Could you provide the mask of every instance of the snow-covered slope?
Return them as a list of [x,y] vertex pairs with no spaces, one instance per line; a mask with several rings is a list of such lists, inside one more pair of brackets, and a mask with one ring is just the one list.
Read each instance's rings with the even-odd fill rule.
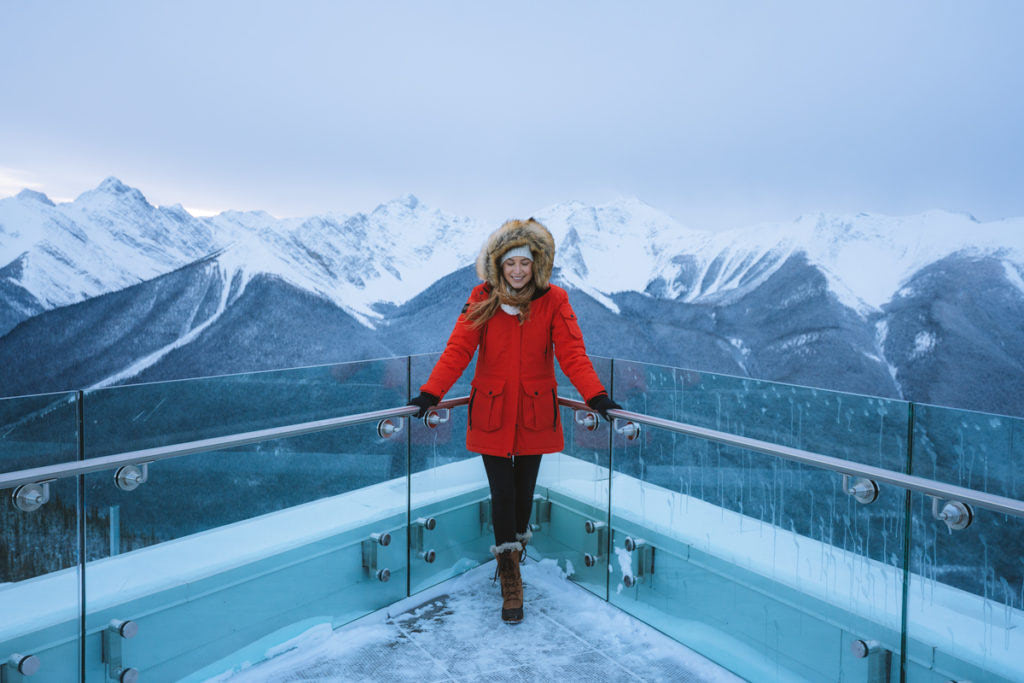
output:
[[228,280],[246,282],[257,274],[275,275],[294,285],[327,298],[371,328],[380,317],[374,306],[381,303],[403,304],[435,281],[471,261],[485,232],[468,219],[446,215],[409,195],[381,205],[369,213],[278,219],[264,212],[226,212],[211,218],[194,218],[179,206],[154,208],[138,190],[110,177],[95,189],[84,193],[73,202],[56,205],[43,194],[25,190],[16,197],[0,200],[0,268],[16,263],[3,275],[18,288],[19,302],[12,321],[0,334],[37,312],[71,304],[160,276],[216,252]]
[[156,208],[149,204],[139,191],[125,186],[115,178],[109,178],[95,189],[84,193],[73,202],[55,205],[43,194],[25,191],[13,198],[0,200],[0,265],[17,263],[17,268],[11,270],[7,284],[18,286],[22,295],[44,310],[71,304],[156,277],[201,258],[218,247],[209,226],[191,216],[179,206]]
[[[72,202],[56,205],[40,193],[25,191],[0,203],[0,355],[19,375],[0,379],[24,392],[73,388],[72,376],[92,385],[359,359],[383,354],[432,352],[441,344],[475,278],[472,265],[481,243],[494,227],[446,214],[407,195],[362,213],[278,219],[264,212],[226,212],[211,218],[193,218],[179,206],[155,208],[137,191],[110,177]],[[592,351],[605,355],[856,392],[942,402],[996,412],[1024,411],[1012,397],[1022,393],[1020,310],[1024,307],[1024,218],[981,223],[966,215],[935,211],[907,217],[819,214],[716,233],[691,229],[638,199],[621,199],[598,207],[570,201],[533,214],[550,228],[558,244],[556,281],[571,292]],[[644,322],[624,333],[623,322]]]
[[403,304],[438,279],[463,266],[475,256],[475,245],[483,233],[470,219],[450,216],[424,205],[411,194],[379,206],[371,212],[349,216],[330,214],[302,219],[276,219],[263,212],[247,213],[227,212],[208,221],[228,242],[219,259],[229,273],[238,273],[244,281],[259,273],[276,275],[297,286],[325,297],[368,326],[373,327],[382,315],[374,308],[378,303]]
[[[226,212],[208,219],[195,219],[179,206],[154,208],[139,191],[110,178],[70,203],[55,205],[44,195],[26,190],[14,198],[0,200],[0,267],[18,262],[8,273],[9,279],[38,301],[38,307],[22,305],[26,315],[79,301],[161,275],[217,251],[226,274],[246,281],[258,273],[270,274],[329,299],[371,328],[380,320],[379,303],[402,305],[441,277],[471,263],[490,227],[428,207],[409,194],[365,213],[278,219],[264,212]],[[619,311],[609,295],[632,291],[692,303],[731,303],[763,284],[791,255],[801,252],[822,271],[839,301],[865,315],[878,311],[919,269],[957,252],[1005,257],[1009,278],[1024,261],[1024,218],[982,224],[967,215],[936,211],[905,217],[815,214],[787,223],[762,224],[718,233],[690,229],[641,201],[630,197],[596,207],[573,201],[547,208],[535,214],[556,236],[561,284],[587,293],[615,312]]]
[[[572,201],[538,212],[537,217],[551,229],[558,243],[562,283],[584,291],[616,311],[615,305],[606,295],[628,291],[646,292],[658,297],[694,303],[728,304],[760,286],[793,255],[803,252],[810,263],[821,269],[838,301],[865,315],[879,310],[915,272],[954,253],[1000,256],[1010,264],[1024,263],[1024,217],[981,224],[969,215],[935,210],[903,218],[868,214],[846,215],[815,214],[802,216],[789,223],[767,223],[715,233],[691,229],[634,198],[595,207]],[[1007,265],[1008,278],[1018,269]]]

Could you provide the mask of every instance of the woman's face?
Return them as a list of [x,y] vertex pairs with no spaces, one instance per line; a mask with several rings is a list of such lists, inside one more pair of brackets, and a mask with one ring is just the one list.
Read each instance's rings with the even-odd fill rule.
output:
[[516,256],[505,260],[502,265],[503,273],[506,282],[514,289],[519,289],[526,285],[532,278],[532,261],[526,257]]

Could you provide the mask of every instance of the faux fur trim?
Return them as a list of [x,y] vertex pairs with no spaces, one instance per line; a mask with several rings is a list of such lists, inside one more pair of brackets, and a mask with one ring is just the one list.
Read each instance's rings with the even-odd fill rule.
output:
[[528,543],[532,538],[533,535],[532,530],[528,529],[523,533],[517,533],[516,536],[517,541],[519,541],[524,544]]
[[512,542],[507,542],[497,546],[492,545],[490,549],[492,554],[496,557],[503,552],[511,550],[512,551],[522,551],[522,546],[517,540]]
[[531,218],[526,220],[509,220],[488,237],[477,258],[476,269],[478,277],[496,288],[502,271],[499,260],[509,249],[521,246],[529,247],[533,256],[533,281],[536,288],[545,290],[549,285],[555,253],[555,242],[550,232],[539,222]]

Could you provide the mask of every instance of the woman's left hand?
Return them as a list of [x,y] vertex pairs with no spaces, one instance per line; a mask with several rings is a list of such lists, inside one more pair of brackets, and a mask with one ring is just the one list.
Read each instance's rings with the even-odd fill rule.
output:
[[605,420],[610,422],[612,420],[606,411],[613,409],[620,409],[623,407],[613,400],[609,398],[607,394],[599,394],[590,399],[587,403],[588,407],[598,412]]

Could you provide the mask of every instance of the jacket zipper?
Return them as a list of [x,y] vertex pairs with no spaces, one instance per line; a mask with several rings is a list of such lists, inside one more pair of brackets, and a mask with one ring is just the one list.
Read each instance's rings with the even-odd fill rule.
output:
[[557,398],[556,389],[552,389],[551,393],[552,393],[553,420],[553,431],[557,431],[558,423],[558,415]]
[[513,427],[513,442],[510,454],[513,458],[514,465],[514,456],[517,450],[517,446],[520,416],[522,407],[522,391],[521,387],[522,361],[522,353],[523,325],[518,324],[518,320],[516,320],[519,336],[519,345],[517,351],[517,365],[515,393],[517,397],[517,404]]
[[472,429],[472,411],[473,403],[477,389],[473,388],[469,401],[468,406],[468,429]]

